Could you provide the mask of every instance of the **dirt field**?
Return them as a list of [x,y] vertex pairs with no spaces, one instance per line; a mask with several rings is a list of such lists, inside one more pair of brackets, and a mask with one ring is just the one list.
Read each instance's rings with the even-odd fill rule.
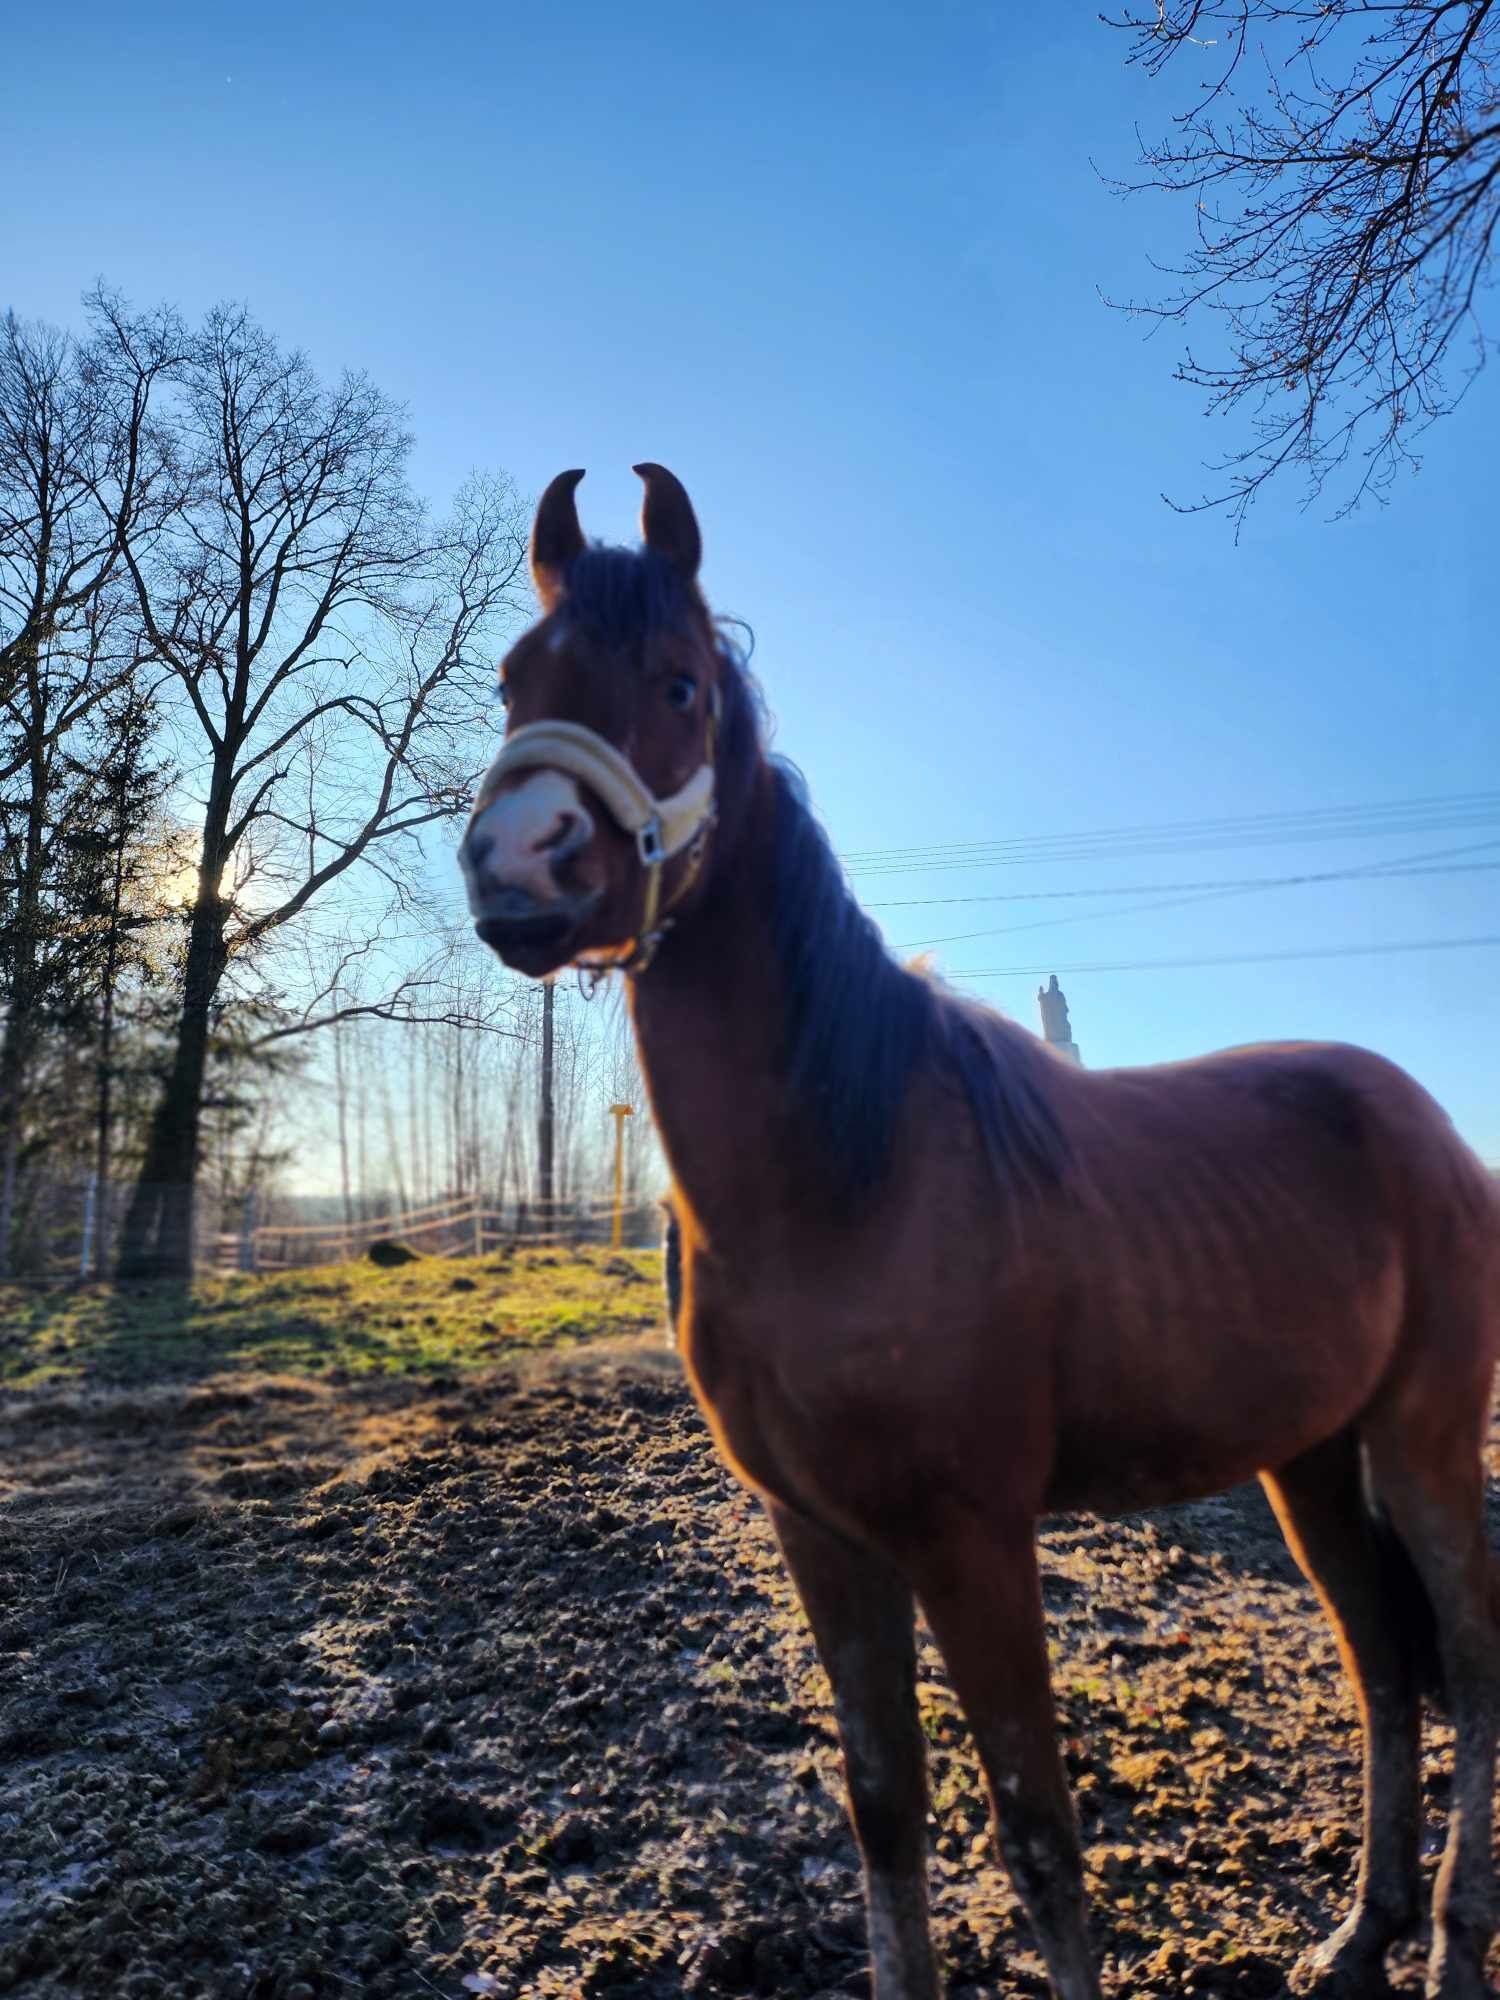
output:
[[[25,1366],[36,1326],[12,1314],[11,1389],[0,1414],[0,1990],[59,2000],[323,2000],[323,1996],[832,1995],[866,1991],[862,1923],[827,1696],[757,1509],[723,1475],[659,1332],[649,1259],[608,1269],[597,1259],[572,1275],[592,1303],[536,1327],[517,1306],[518,1269],[470,1267],[480,1291],[454,1297],[474,1331],[459,1341],[434,1300],[454,1273],[354,1281],[303,1328],[302,1372],[263,1372],[274,1313],[261,1340],[106,1343],[78,1323],[41,1370]],[[1064,1520],[1044,1537],[1057,1685],[1112,1994],[1273,1996],[1294,1956],[1346,1903],[1354,1860],[1359,1746],[1331,1644],[1256,1492],[1122,1525]],[[940,1943],[956,1996],[1043,1994],[1040,1964],[986,1843],[978,1779],[938,1662],[926,1655],[922,1695],[935,1787],[934,1863]],[[411,1316],[423,1284],[446,1361],[370,1346],[372,1318]],[[363,1300],[363,1373],[334,1336]],[[1443,1787],[1430,1767],[1430,1866]],[[1400,1991],[1420,1991],[1415,1955],[1399,1968]]]

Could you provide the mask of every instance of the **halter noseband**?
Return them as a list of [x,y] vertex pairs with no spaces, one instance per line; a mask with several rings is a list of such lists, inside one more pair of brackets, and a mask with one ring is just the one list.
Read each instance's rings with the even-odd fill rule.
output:
[[[698,877],[715,814],[715,757],[720,698],[716,687],[710,697],[705,761],[676,793],[658,799],[620,749],[587,726],[563,720],[543,720],[518,728],[508,737],[480,783],[477,797],[484,801],[503,777],[518,771],[543,768],[561,771],[588,784],[623,831],[634,836],[638,857],[646,877],[641,926],[632,950],[584,968],[602,973],[619,968],[633,975],[646,971],[672,923],[670,912],[681,902]],[[662,873],[667,862],[686,850],[689,870],[665,906],[661,902]]]

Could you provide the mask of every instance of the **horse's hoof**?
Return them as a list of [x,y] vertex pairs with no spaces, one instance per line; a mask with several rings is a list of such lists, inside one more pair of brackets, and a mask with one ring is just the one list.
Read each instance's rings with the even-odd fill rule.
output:
[[1289,1981],[1290,1991],[1302,2000],[1398,2000],[1384,1967],[1384,1949],[1359,1936],[1355,1925],[1348,1923],[1321,1944],[1306,1951],[1296,1963]]
[[1451,1960],[1430,1972],[1424,1989],[1426,2000],[1493,2000],[1493,1991],[1480,1968],[1469,1961],[1459,1962]]
[[1486,1980],[1484,1970],[1491,1934],[1491,1924],[1469,1925],[1451,1911],[1437,1920],[1425,1987],[1426,2000],[1492,2000],[1492,1989]]

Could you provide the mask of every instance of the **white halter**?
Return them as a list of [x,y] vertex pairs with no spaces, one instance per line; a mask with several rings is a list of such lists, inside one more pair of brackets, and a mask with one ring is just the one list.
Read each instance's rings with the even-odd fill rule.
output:
[[[482,810],[502,778],[516,771],[540,768],[562,771],[590,786],[623,831],[633,835],[646,877],[644,911],[635,949],[614,962],[629,972],[645,971],[671,924],[668,912],[687,893],[697,875],[715,812],[715,749],[718,715],[718,692],[715,688],[709,714],[707,758],[681,788],[666,798],[657,798],[619,748],[586,726],[564,720],[545,720],[523,726],[508,737],[478,786],[475,811]],[[661,905],[661,875],[665,863],[684,850],[691,850],[689,871],[664,911]]]
[[713,764],[706,761],[676,793],[658,800],[623,753],[589,727],[563,720],[544,720],[521,727],[509,736],[483,778],[477,796],[482,805],[504,776],[523,769],[547,768],[560,770],[590,785],[622,829],[635,836],[642,865],[655,868],[688,846],[713,813],[715,782]]

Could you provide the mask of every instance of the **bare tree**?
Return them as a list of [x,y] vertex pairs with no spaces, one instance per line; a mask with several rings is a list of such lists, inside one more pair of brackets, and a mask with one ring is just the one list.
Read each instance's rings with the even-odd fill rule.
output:
[[102,1271],[111,1234],[111,1177],[116,1119],[116,1089],[122,988],[139,985],[154,970],[148,939],[162,931],[176,842],[162,824],[161,803],[174,778],[156,748],[160,722],[153,696],[129,682],[96,708],[81,741],[69,749],[68,762],[89,809],[63,835],[77,865],[78,883],[71,900],[89,949],[73,953],[85,978],[94,1054],[93,1180],[96,1191],[96,1269]]
[[[9,701],[42,653],[50,660],[55,698],[48,719],[48,744],[53,743],[109,692],[110,682],[92,673],[59,687],[61,667],[73,654],[72,640],[92,620],[95,601],[118,573],[126,533],[145,540],[160,517],[165,472],[150,424],[153,389],[178,358],[182,335],[171,313],[163,311],[128,322],[119,299],[101,289],[87,300],[95,336],[82,346],[56,328],[21,321],[12,311],[0,318],[0,701]],[[30,751],[14,749],[0,764],[0,779],[20,769]]]
[[358,866],[400,899],[408,895],[424,830],[463,811],[474,774],[469,760],[491,692],[498,623],[510,613],[524,560],[524,526],[511,489],[501,481],[472,481],[447,525],[431,530],[407,483],[408,438],[398,409],[361,375],[324,385],[301,354],[285,352],[242,308],[217,308],[190,343],[171,410],[181,501],[166,530],[143,547],[128,534],[123,545],[149,653],[175,678],[187,726],[199,739],[202,820],[175,1049],[127,1221],[120,1269],[131,1276],[190,1270],[203,1080],[216,1001],[230,963],[268,939]]
[[1373,0],[1155,0],[1108,22],[1134,38],[1130,59],[1153,75],[1191,68],[1193,97],[1164,140],[1143,144],[1141,174],[1118,187],[1191,195],[1196,203],[1196,242],[1173,274],[1180,282],[1170,297],[1126,309],[1181,323],[1205,309],[1227,327],[1227,349],[1210,359],[1188,349],[1177,378],[1208,393],[1215,412],[1248,405],[1250,440],[1215,467],[1225,484],[1195,505],[1228,507],[1238,523],[1265,484],[1285,469],[1301,472],[1309,500],[1332,484],[1339,513],[1386,491],[1401,465],[1416,466],[1415,441],[1429,424],[1455,407],[1488,351],[1475,302],[1492,269],[1500,207],[1500,4],[1495,0],[1439,0],[1413,6]]
[[98,292],[90,302],[97,338],[82,346],[53,328],[21,322],[12,312],[0,320],[0,853],[0,890],[5,916],[0,970],[6,1016],[0,1039],[0,1272],[7,1267],[23,1121],[46,995],[47,887],[57,853],[59,789],[68,781],[64,745],[99,705],[131,678],[137,658],[115,588],[127,532],[148,544],[163,515],[165,481],[150,421],[153,388],[177,354],[177,329],[169,314],[147,316],[124,342],[103,337],[121,308],[110,295]]
[[98,704],[97,687],[119,685],[119,623],[107,591],[70,614],[68,632],[16,654],[8,697],[0,705],[0,999],[0,1274],[8,1271],[22,1151],[44,1031],[57,1027],[77,999],[94,940],[81,941],[80,932],[94,927],[92,913],[76,905],[81,888],[79,858],[71,845],[74,826],[91,826],[97,817],[92,773],[80,771],[68,753],[69,733]]

